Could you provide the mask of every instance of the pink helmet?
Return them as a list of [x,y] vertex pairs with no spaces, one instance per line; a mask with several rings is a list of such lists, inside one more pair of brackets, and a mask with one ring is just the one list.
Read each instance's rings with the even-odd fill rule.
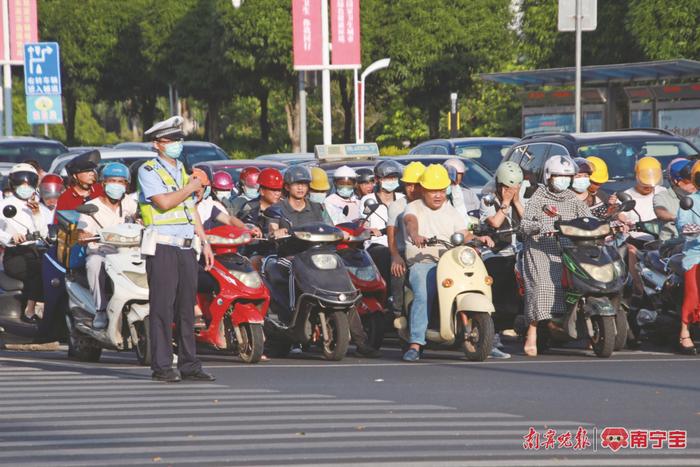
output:
[[212,189],[220,191],[230,191],[234,185],[232,177],[228,172],[224,171],[218,171],[213,173],[212,182]]

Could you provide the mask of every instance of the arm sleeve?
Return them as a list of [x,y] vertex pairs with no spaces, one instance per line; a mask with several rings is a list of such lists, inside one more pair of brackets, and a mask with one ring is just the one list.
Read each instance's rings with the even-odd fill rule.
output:
[[481,201],[480,206],[480,222],[484,223],[488,218],[493,216],[496,214],[496,210],[495,206],[486,206],[483,201]]
[[684,226],[688,224],[696,223],[695,217],[691,210],[679,209],[677,213],[676,224],[677,232],[681,232]]
[[528,236],[537,235],[540,231],[542,227],[542,224],[540,216],[542,215],[541,208],[542,204],[538,196],[535,194],[526,205],[524,215],[520,225],[521,232]]
[[480,209],[480,202],[477,195],[471,189],[467,188],[462,188],[465,207],[468,213],[472,211],[476,211]]
[[406,207],[403,203],[395,202],[388,206],[388,217],[387,226],[393,226],[391,227],[397,226],[398,219],[403,212],[402,207]]
[[12,240],[12,234],[8,231],[8,227],[7,223],[4,218],[0,218],[0,242],[5,247],[9,246]]

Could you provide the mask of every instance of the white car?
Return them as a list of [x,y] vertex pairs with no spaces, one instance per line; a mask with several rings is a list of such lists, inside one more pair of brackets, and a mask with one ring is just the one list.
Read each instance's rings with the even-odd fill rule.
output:
[[[153,158],[157,155],[154,151],[146,150],[135,150],[108,148],[98,148],[101,155],[101,166],[111,162],[120,162],[129,167],[135,162],[148,160]],[[57,174],[65,177],[67,176],[66,165],[75,157],[81,153],[72,152],[60,155],[56,158],[51,165],[49,172]]]

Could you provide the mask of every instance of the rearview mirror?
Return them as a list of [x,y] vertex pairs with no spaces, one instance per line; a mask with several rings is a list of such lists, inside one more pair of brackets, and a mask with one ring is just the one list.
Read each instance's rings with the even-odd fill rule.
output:
[[[690,210],[693,208],[694,204],[693,200],[690,197],[686,196],[680,199],[680,208],[684,210]],[[10,207],[12,206],[7,206]]]
[[15,206],[11,205],[8,205],[4,207],[2,212],[4,217],[9,219],[15,217],[17,213],[17,210]]
[[620,206],[620,210],[621,212],[625,212],[632,211],[636,206],[636,201],[632,199],[628,199],[628,200],[623,201]]
[[378,208],[379,204],[375,199],[369,198],[364,202],[363,215],[368,216],[375,212]]
[[629,194],[624,192],[625,191],[620,191],[616,193],[615,194],[615,195],[621,203],[626,203],[624,202],[628,201],[632,200],[632,198]]
[[496,201],[496,198],[494,194],[490,193],[485,195],[481,198],[485,206],[490,207],[494,206]]
[[465,238],[463,234],[459,232],[453,233],[450,239],[450,242],[455,246],[463,244]]
[[92,204],[84,204],[75,208],[76,211],[81,214],[92,215],[98,212],[100,210],[99,209],[96,205]]

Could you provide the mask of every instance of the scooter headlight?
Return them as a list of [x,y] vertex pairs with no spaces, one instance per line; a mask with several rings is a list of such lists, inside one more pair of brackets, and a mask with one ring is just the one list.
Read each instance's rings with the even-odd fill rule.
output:
[[336,269],[338,266],[338,264],[336,256],[332,254],[316,254],[311,256],[312,261],[316,267],[322,270],[327,270]]
[[468,267],[473,266],[477,258],[476,252],[471,248],[464,248],[459,255],[459,259],[463,266]]
[[261,279],[258,273],[254,271],[249,271],[249,272],[234,270],[229,270],[230,273],[239,281],[246,286],[250,288],[259,288],[261,285]]
[[614,280],[615,276],[615,269],[612,264],[608,264],[603,266],[598,266],[590,264],[581,263],[581,267],[595,280],[601,282],[610,282]]
[[149,287],[147,278],[146,274],[130,271],[124,271],[123,274],[127,279],[137,286],[141,288],[148,289]]

